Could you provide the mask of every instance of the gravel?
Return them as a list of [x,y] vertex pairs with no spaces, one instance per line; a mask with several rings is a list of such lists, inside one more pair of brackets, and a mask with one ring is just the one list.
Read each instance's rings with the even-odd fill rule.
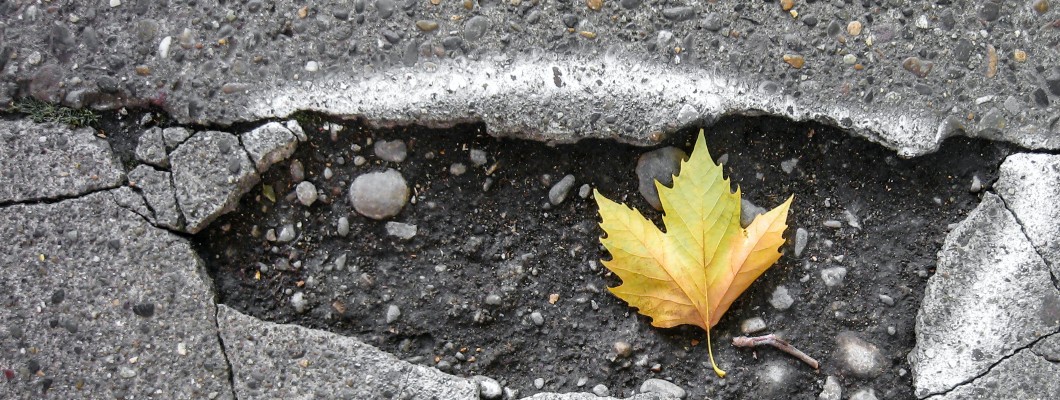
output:
[[742,227],[746,227],[750,225],[757,216],[765,213],[769,210],[758,206],[746,199],[741,199],[741,210],[740,223]]
[[820,274],[823,282],[828,287],[834,287],[842,285],[845,277],[847,273],[847,269],[843,267],[834,267],[821,270]]
[[291,224],[285,224],[281,229],[277,237],[277,241],[281,243],[287,243],[293,241],[296,237],[297,233],[295,227]]
[[485,376],[478,375],[471,378],[478,384],[479,389],[479,393],[482,399],[487,399],[492,400],[501,398],[503,394],[503,387],[495,380]]
[[296,195],[300,203],[308,207],[317,201],[318,195],[315,185],[308,181],[303,181],[296,186]]
[[535,311],[530,314],[530,318],[534,325],[538,326],[542,326],[544,323],[544,319],[543,315],[539,312]]
[[387,222],[385,227],[387,234],[404,240],[408,240],[416,236],[417,232],[417,226],[412,224],[390,221],[392,222]]
[[304,313],[307,309],[307,301],[305,300],[303,292],[297,292],[291,297],[290,302],[291,306],[299,313]]
[[785,310],[791,307],[794,302],[794,300],[785,286],[779,285],[774,291],[769,300],[769,303],[775,308],[779,310]]
[[795,235],[794,252],[796,258],[802,257],[801,256],[806,247],[808,243],[808,231],[803,228],[798,228]]
[[883,372],[884,366],[886,361],[877,346],[862,339],[852,332],[847,331],[839,334],[837,338],[836,358],[839,362],[842,369],[846,372],[853,375],[864,378],[873,378]]
[[666,147],[645,153],[640,156],[635,170],[638,178],[638,190],[648,203],[657,210],[661,210],[661,204],[655,182],[658,181],[667,186],[673,185],[673,175],[679,173],[681,161],[688,158],[684,151],[675,147]]
[[352,205],[357,212],[369,218],[380,220],[387,219],[396,215],[404,208],[409,198],[409,189],[405,180],[399,172],[393,169],[387,169],[386,171],[369,173],[358,176],[351,185],[349,191],[349,199]]
[[553,205],[559,205],[564,201],[575,184],[575,177],[569,174],[565,176],[558,182],[552,186],[548,193],[549,202]]
[[403,162],[407,156],[407,147],[404,141],[398,140],[389,141],[382,140],[375,142],[373,149],[376,156],[385,161],[396,163]]
[[745,320],[741,322],[740,328],[742,333],[746,335],[765,330],[767,326],[765,322],[762,318],[758,317],[754,317]]
[[606,397],[610,396],[610,391],[608,387],[603,384],[597,384],[592,388],[592,392],[597,396],[602,397]]
[[818,400],[841,400],[842,394],[842,388],[838,379],[834,376],[828,375],[823,388],[818,396]]
[[350,225],[348,217],[340,217],[337,222],[337,232],[339,236],[345,237],[349,234],[350,230]]
[[482,150],[478,149],[471,149],[469,153],[469,157],[472,164],[477,167],[485,165],[488,161],[486,152]]
[[652,378],[642,382],[639,392],[644,393],[656,393],[661,395],[683,399],[687,396],[687,392],[679,386],[671,382],[662,379]]
[[388,308],[386,314],[386,324],[390,324],[396,321],[400,318],[401,314],[400,308],[396,305],[391,304]]

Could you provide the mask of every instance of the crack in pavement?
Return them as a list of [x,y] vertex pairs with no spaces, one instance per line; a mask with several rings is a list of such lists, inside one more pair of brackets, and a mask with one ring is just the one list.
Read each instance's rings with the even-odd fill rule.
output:
[[[1016,355],[1024,351],[1029,351],[1034,352],[1031,348],[1041,341],[1051,337],[1060,333],[1060,328],[1055,331],[1039,337],[1030,343],[1013,350],[1011,353],[1004,356],[989,366],[986,370],[979,374],[955,385],[947,390],[929,395],[920,399],[927,400],[937,399],[964,386],[971,384],[990,373],[1003,362]],[[1038,357],[1042,357],[1040,354],[1034,353]]]
[[998,197],[1005,208],[1017,223],[1023,236],[1030,245],[1030,246],[1048,268],[1052,284],[1060,292],[1060,278],[1053,271],[1057,269],[1051,264],[1053,264],[1040,250],[1031,239],[1024,223],[1016,212],[1015,213],[1008,203],[1008,201],[1002,193],[992,190],[991,193],[994,193]]
[[228,379],[232,393],[233,399],[238,400],[239,398],[235,380],[235,372],[231,362],[227,353],[227,348],[223,339],[219,322],[219,308],[217,307],[218,303],[216,297],[216,292],[214,292],[214,297],[213,302],[215,307],[214,318],[214,323],[216,330],[216,336],[221,349],[221,353],[224,359],[226,365],[226,369],[228,373]]
[[117,184],[119,185],[102,187],[83,192],[76,194],[39,198],[35,198],[23,200],[7,201],[0,202],[0,209],[6,208],[11,206],[24,205],[28,206],[54,204],[69,200],[77,199],[99,193],[121,188],[123,184]]

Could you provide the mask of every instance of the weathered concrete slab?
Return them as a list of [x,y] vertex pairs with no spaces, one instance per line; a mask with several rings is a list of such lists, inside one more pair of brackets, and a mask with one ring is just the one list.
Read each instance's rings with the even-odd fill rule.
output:
[[203,131],[196,133],[173,151],[170,155],[173,183],[175,187],[177,201],[184,216],[186,230],[190,233],[196,233],[219,216],[232,210],[236,207],[241,196],[261,179],[236,136],[229,133],[216,131]]
[[[592,393],[539,393],[531,396],[523,398],[523,400],[618,400],[621,398],[609,397],[602,397]],[[654,393],[644,393],[634,395],[624,399],[629,400],[676,400],[680,398]]]
[[982,400],[1005,399],[1054,399],[1060,391],[1060,364],[1037,354],[1039,348],[1045,346],[1056,346],[1060,341],[1060,335],[1054,335],[1045,339],[1028,349],[1022,349],[1009,358],[1000,362],[987,374],[970,383],[961,386],[943,395],[930,397],[931,400]]
[[278,122],[270,122],[241,135],[241,140],[245,149],[259,172],[264,173],[271,165],[286,159],[292,155],[297,148],[298,140],[290,130]]
[[26,120],[0,121],[0,203],[19,202],[70,197],[102,189],[118,187],[124,178],[124,172],[114,156],[107,141],[95,136],[91,128],[71,129],[57,124],[39,124]]
[[301,108],[362,117],[379,124],[408,123],[447,125],[463,121],[485,121],[491,133],[560,140],[602,136],[644,143],[678,127],[713,120],[726,113],[766,113],[832,122],[911,156],[934,150],[945,137],[958,134],[1005,140],[1033,148],[1060,148],[1059,124],[1053,118],[1060,113],[1060,54],[1052,47],[1060,37],[1056,5],[1038,8],[1025,1],[1007,2],[983,1],[794,2],[794,8],[786,11],[776,2],[669,2],[658,0],[606,1],[595,11],[582,2],[413,2],[324,0],[309,5],[290,0],[237,2],[206,0],[192,6],[145,1],[105,2],[83,7],[14,3],[1,5],[5,19],[4,52],[4,73],[0,81],[0,105],[12,97],[27,96],[89,107],[158,106],[183,123],[227,123],[285,116]]
[[187,241],[147,223],[143,218],[115,203],[112,191],[105,191],[51,204],[6,206],[0,211],[0,286],[4,289],[0,309],[0,368],[12,374],[0,384],[0,399],[58,398],[102,398],[232,399],[226,363],[217,334],[214,316],[214,296],[202,270],[201,263]]
[[238,399],[310,399],[314,398],[361,399],[393,398],[410,399],[478,399],[478,387],[471,381],[442,373],[436,369],[410,364],[376,348],[349,337],[293,325],[283,325],[266,322],[240,313],[224,305],[218,305],[218,320],[222,338],[233,369],[235,388]]
[[916,345],[909,355],[917,397],[922,397],[945,392],[984,373],[994,364],[1045,335],[1056,332],[1060,326],[1060,294],[1052,283],[1048,268],[1022,231],[1016,220],[997,196],[987,193],[978,207],[948,235],[940,253],[936,273],[929,279],[922,304],[916,320]]
[[163,128],[154,127],[143,131],[138,139],[137,147],[135,149],[135,154],[138,160],[144,163],[162,168],[169,168],[169,163],[168,154],[163,136]]
[[182,229],[181,212],[178,208],[170,172],[157,170],[147,165],[139,165],[132,171],[128,175],[130,185],[139,189],[153,213],[154,223],[167,228],[178,230]]
[[1060,156],[1056,155],[1020,153],[1009,156],[1000,168],[999,178],[995,186],[997,192],[1021,224],[1031,241],[1053,269],[1054,276],[1060,278]]

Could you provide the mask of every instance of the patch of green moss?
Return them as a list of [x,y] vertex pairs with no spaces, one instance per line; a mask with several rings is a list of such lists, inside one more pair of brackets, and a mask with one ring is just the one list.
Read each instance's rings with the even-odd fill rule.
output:
[[33,122],[44,123],[48,122],[65,124],[74,127],[96,126],[100,119],[100,115],[93,110],[85,109],[75,109],[31,98],[24,98],[14,102],[11,109],[16,112],[26,114]]

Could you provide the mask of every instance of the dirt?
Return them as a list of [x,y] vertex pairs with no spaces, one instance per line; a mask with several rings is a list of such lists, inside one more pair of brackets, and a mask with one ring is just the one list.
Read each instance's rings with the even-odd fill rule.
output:
[[[949,140],[938,153],[906,161],[881,147],[827,126],[769,118],[730,117],[707,129],[708,145],[715,158],[727,153],[726,172],[753,203],[772,208],[794,193],[788,238],[800,227],[810,231],[810,242],[801,258],[794,257],[790,239],[783,257],[736,302],[712,332],[715,358],[730,376],[719,380],[709,366],[704,332],[697,328],[658,329],[605,289],[620,282],[597,262],[609,256],[599,244],[598,211],[592,198],[578,197],[578,185],[587,184],[636,208],[660,225],[660,215],[638,194],[635,167],[638,156],[649,149],[596,140],[554,146],[528,141],[491,138],[476,124],[445,130],[413,128],[374,130],[352,121],[332,121],[345,127],[332,141],[326,119],[315,117],[302,120],[312,137],[292,157],[304,165],[307,179],[328,196],[307,209],[295,199],[289,161],[273,167],[262,180],[276,192],[273,203],[259,186],[243,198],[239,208],[193,239],[214,280],[222,303],[264,320],[302,325],[358,338],[412,362],[429,365],[460,376],[488,375],[526,396],[541,391],[587,391],[601,382],[616,396],[627,396],[649,377],[670,379],[690,392],[690,398],[816,398],[827,375],[837,376],[847,392],[872,387],[879,398],[914,399],[906,355],[914,344],[914,320],[927,276],[933,274],[936,256],[950,224],[960,221],[980,199],[968,190],[974,174],[989,186],[1008,148],[984,141]],[[356,175],[388,168],[398,169],[414,189],[414,201],[392,220],[417,225],[417,235],[408,241],[387,235],[385,223],[358,216],[346,200],[349,183]],[[818,371],[774,349],[737,349],[729,344],[745,319],[763,317],[768,327],[822,363]],[[845,372],[835,353],[837,335],[848,331],[879,347],[888,362],[875,378],[858,378]],[[402,139],[410,146],[407,161],[384,163],[373,154],[370,141]],[[556,207],[547,203],[549,187],[568,173],[578,180],[566,201]],[[264,233],[288,223],[300,224],[298,238],[287,245],[268,241]],[[825,287],[819,271],[837,265],[849,271],[840,287]],[[795,300],[790,309],[778,310],[769,304],[770,295],[783,284]],[[664,142],[690,151],[695,129],[668,137]],[[475,167],[469,159],[469,149],[486,150],[489,162]],[[350,235],[341,238],[335,231],[339,217],[350,218]],[[615,342],[631,343],[633,351],[627,358],[616,355]],[[308,302],[301,314],[290,302],[296,292]],[[385,319],[391,304],[400,308],[401,317],[389,324]],[[448,171],[453,163],[464,163],[468,172],[456,177]],[[782,171],[781,161],[799,158],[791,174]],[[333,261],[345,253],[346,267],[337,271]],[[359,168],[352,162],[359,154],[369,161]],[[826,220],[841,221],[841,228],[825,227]],[[486,304],[489,295],[499,296],[500,304]],[[539,327],[530,315],[536,312],[544,318]],[[335,173],[329,180],[322,176],[326,166]],[[881,301],[881,294],[894,299],[892,306]],[[538,377],[546,382],[541,390],[533,384]]]

